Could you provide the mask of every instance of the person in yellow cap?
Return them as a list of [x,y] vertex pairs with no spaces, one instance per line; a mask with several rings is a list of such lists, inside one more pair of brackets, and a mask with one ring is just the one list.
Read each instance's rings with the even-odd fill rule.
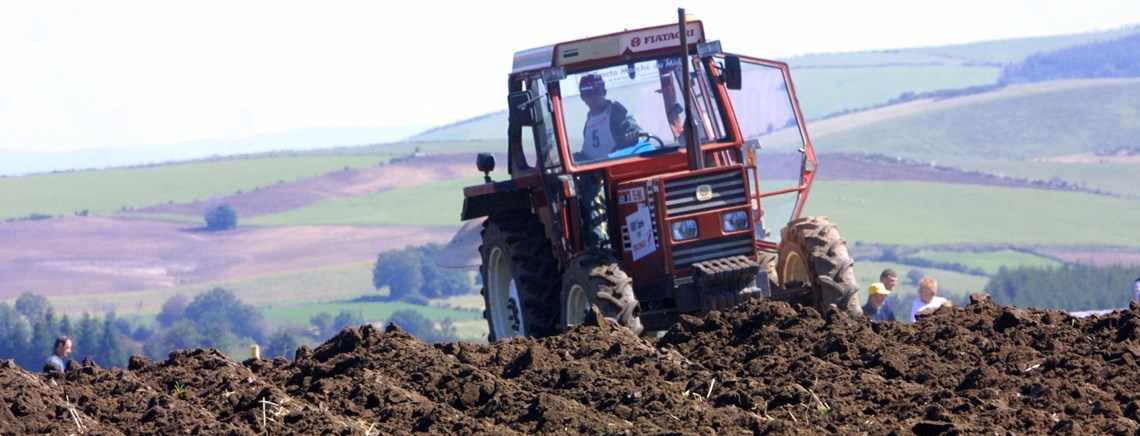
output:
[[862,308],[864,316],[869,318],[874,321],[895,321],[895,316],[889,301],[888,297],[891,293],[882,282],[876,282],[870,286],[868,302]]

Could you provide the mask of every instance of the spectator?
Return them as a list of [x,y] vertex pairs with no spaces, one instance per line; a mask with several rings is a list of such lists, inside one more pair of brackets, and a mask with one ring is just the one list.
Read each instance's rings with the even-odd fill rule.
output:
[[1138,277],[1134,283],[1133,290],[1133,301],[1135,301],[1140,302],[1140,277]]
[[45,372],[54,369],[63,372],[66,368],[64,360],[72,350],[72,341],[68,336],[64,335],[59,337],[54,341],[53,353],[46,361],[44,367]]
[[894,287],[898,284],[898,274],[892,269],[887,268],[883,270],[880,275],[880,281],[883,285],[888,293],[893,292]]
[[888,297],[892,291],[887,289],[883,283],[878,282],[871,285],[869,289],[869,298],[867,304],[862,307],[864,316],[868,317],[874,321],[895,321],[895,316]]
[[930,309],[936,309],[943,306],[948,306],[952,305],[948,299],[936,296],[938,289],[938,284],[933,278],[925,277],[919,283],[919,297],[912,304],[912,308],[909,317],[910,322],[915,322],[917,313]]

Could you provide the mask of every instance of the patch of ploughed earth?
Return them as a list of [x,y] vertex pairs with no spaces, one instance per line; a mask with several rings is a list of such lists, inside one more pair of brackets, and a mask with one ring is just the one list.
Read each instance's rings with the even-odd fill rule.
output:
[[8,361],[0,362],[0,434],[233,434],[701,434],[1136,434],[1140,429],[1140,306],[1091,318],[1076,318],[1059,311],[1002,307],[978,293],[965,308],[943,308],[910,324],[852,319],[834,311],[824,316],[798,305],[760,300],[702,318],[686,318],[658,338],[643,338],[609,326],[596,314],[567,334],[539,339],[513,339],[485,345],[466,343],[425,344],[396,328],[348,328],[315,349],[299,348],[296,360],[233,360],[213,350],[182,350],[159,362],[133,357],[128,369],[107,369],[71,362],[67,374],[27,372]]

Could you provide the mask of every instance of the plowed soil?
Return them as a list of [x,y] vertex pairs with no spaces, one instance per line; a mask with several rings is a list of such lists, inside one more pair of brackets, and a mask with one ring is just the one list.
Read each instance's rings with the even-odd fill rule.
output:
[[823,316],[799,306],[760,300],[701,319],[687,318],[658,339],[641,338],[593,320],[567,334],[543,339],[517,339],[485,345],[462,343],[427,345],[395,328],[350,327],[316,349],[299,349],[297,360],[232,360],[212,350],[176,351],[165,362],[134,358],[126,371],[73,364],[68,374],[32,374],[8,362],[0,362],[0,434],[409,434],[739,434],[752,432],[782,434],[1041,434],[1055,432],[1078,434],[1132,434],[1140,430],[1140,369],[1140,306],[1094,318],[1074,318],[1062,312],[1001,307],[979,294],[964,309],[945,308],[912,324],[874,323],[833,312]]

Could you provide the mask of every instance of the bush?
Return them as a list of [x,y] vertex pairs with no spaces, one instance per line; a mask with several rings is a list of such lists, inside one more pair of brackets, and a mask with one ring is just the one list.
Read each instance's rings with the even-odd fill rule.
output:
[[227,204],[224,203],[207,212],[204,218],[207,226],[207,230],[214,231],[221,231],[235,228],[237,225],[237,216],[235,211]]

